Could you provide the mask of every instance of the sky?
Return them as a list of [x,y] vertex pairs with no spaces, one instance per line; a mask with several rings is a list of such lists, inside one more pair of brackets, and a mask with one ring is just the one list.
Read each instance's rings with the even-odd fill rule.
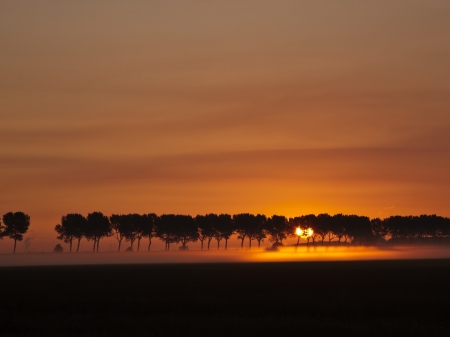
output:
[[[0,213],[22,211],[30,215],[34,249],[51,250],[56,242],[54,227],[66,213],[172,213],[191,214],[248,212],[291,216],[313,213],[343,213],[381,217],[426,214],[450,215],[450,36],[450,4],[447,0],[423,1],[297,1],[242,0],[238,1],[62,1],[2,0],[0,10]],[[5,239],[0,242],[0,252],[11,250],[12,243]]]

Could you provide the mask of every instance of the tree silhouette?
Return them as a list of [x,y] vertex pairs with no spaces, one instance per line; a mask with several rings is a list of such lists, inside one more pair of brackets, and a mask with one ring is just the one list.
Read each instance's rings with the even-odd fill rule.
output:
[[372,232],[376,239],[380,239],[384,240],[388,234],[388,231],[384,221],[379,218],[373,218],[375,219],[371,219],[371,222]]
[[412,229],[410,234],[409,237],[410,242],[411,242],[415,239],[421,241],[419,242],[423,243],[425,235],[426,235],[426,226],[422,225],[425,223],[417,216],[413,216],[411,220],[411,225]]
[[157,226],[156,228],[157,219],[157,215],[153,213],[148,213],[150,214],[145,214],[142,219],[143,223],[142,222],[143,227],[142,236],[149,238],[148,251],[150,251],[152,240],[152,238],[156,236],[157,232]]
[[215,238],[217,233],[216,232],[216,228],[218,221],[218,215],[212,213],[205,215],[206,223],[207,221],[206,233],[207,245],[208,251],[210,248],[210,244],[213,238]]
[[347,225],[349,236],[353,238],[353,244],[359,243],[359,245],[372,243],[371,242],[373,238],[371,223],[369,218],[364,216],[348,215],[347,218]]
[[136,233],[137,245],[137,251],[141,250],[140,249],[140,243],[141,239],[145,237],[147,222],[146,215],[142,215],[136,214],[134,219],[136,228],[137,235]]
[[75,237],[77,238],[77,253],[79,252],[80,244],[81,241],[86,232],[88,224],[86,217],[85,217],[80,214],[76,219],[77,219],[77,228],[78,232]]
[[267,230],[266,227],[267,223],[267,219],[265,215],[257,214],[254,219],[255,222],[253,226],[253,235],[254,239],[258,242],[258,248],[260,248],[261,242],[266,238],[266,234]]
[[127,242],[128,240],[130,243],[131,250],[133,250],[133,246],[134,242],[139,238],[137,237],[142,237],[140,232],[141,228],[140,229],[141,221],[141,215],[137,214],[129,214],[124,216],[127,218],[126,225],[126,230],[124,234]]
[[186,244],[189,242],[194,242],[198,240],[198,230],[195,222],[193,218],[189,215],[177,215],[177,230],[178,242],[182,243],[182,248],[186,250]]
[[328,235],[331,230],[330,226],[330,222],[331,216],[325,213],[323,214],[319,214],[316,219],[316,231],[319,236],[320,236],[322,245],[324,244],[325,237]]
[[9,212],[3,215],[3,227],[2,236],[7,236],[14,240],[14,245],[13,254],[16,250],[16,241],[23,241],[23,236],[28,230],[30,223],[30,216],[22,212],[17,212],[13,213]]
[[58,253],[62,253],[64,251],[63,247],[59,244],[57,244],[54,248],[53,252]]
[[219,229],[219,217],[218,215],[216,223],[214,227],[214,239],[216,239],[217,243],[217,249],[220,249],[220,240],[221,242],[223,238],[222,233]]
[[241,214],[237,214],[233,215],[233,221],[235,225],[235,231],[237,235],[237,238],[241,240],[241,246],[240,244],[241,250],[243,247],[245,238],[249,235],[250,230],[248,226],[248,224],[252,221],[250,220],[253,215],[252,215],[248,213],[243,213]]
[[94,240],[93,250],[94,252],[99,250],[99,243],[101,238],[111,236],[111,225],[109,220],[107,216],[103,215],[103,213],[99,212],[88,213],[87,220],[87,226],[85,235],[88,240]]
[[215,214],[206,214],[205,216],[201,215],[196,216],[195,220],[197,225],[198,231],[198,238],[201,242],[201,249],[203,249],[203,241],[207,240],[207,249],[210,250],[210,244],[216,233],[215,231],[215,227],[218,221],[218,216]]
[[342,214],[337,214],[332,217],[332,231],[334,235],[338,240],[338,244],[340,245],[341,241],[344,237],[346,233],[346,216]]
[[119,230],[121,235],[115,234],[116,238],[120,237],[120,239],[125,239],[125,241],[130,242],[130,251],[133,251],[133,246],[135,241],[139,238],[139,242],[142,237],[143,237],[143,233],[144,227],[142,216],[138,214],[128,214],[124,215],[116,216],[113,220],[117,222],[118,232]]
[[85,217],[77,213],[72,213],[74,214],[69,214],[62,216],[61,220],[61,224],[55,225],[55,231],[60,235],[56,238],[59,240],[63,240],[65,243],[69,243],[70,248],[69,251],[72,252],[72,243],[74,239],[78,239],[77,251],[78,253],[80,242],[83,236],[87,221]]
[[435,215],[421,215],[419,220],[422,224],[426,224],[425,229],[426,235],[434,239],[434,243],[438,243],[438,239],[441,240],[444,236],[449,236],[450,232],[450,219]]
[[176,215],[172,214],[162,214],[157,220],[157,230],[156,234],[165,244],[165,250],[170,250],[170,244],[177,242],[177,234],[175,230]]
[[293,234],[293,230],[292,226],[289,222],[285,216],[274,215],[267,219],[266,229],[269,236],[269,241],[274,243],[275,245],[282,244],[283,240],[289,236]]
[[122,215],[112,214],[109,219],[111,224],[111,233],[114,238],[118,241],[118,251],[120,252],[121,248],[121,244],[125,237],[124,233],[127,222],[126,216]]
[[355,216],[351,216],[345,215],[345,227],[343,231],[343,235],[344,243],[348,244],[347,243],[349,239],[350,240],[352,237],[351,225],[355,220]]
[[[298,217],[290,218],[289,218],[288,222],[293,229],[295,232],[297,227],[302,229],[306,227],[306,224],[303,216]],[[300,242],[300,236],[298,236],[296,245],[298,246]]]
[[2,237],[6,235],[4,233],[5,227],[0,220],[0,240],[4,238]]
[[397,228],[397,224],[399,221],[401,217],[399,216],[392,216],[388,218],[385,218],[383,221],[385,226],[389,237],[392,244],[398,243],[399,235],[400,233]]
[[299,217],[300,221],[299,223],[300,227],[304,229],[310,228],[313,230],[313,234],[310,239],[309,237],[307,239],[308,244],[311,238],[312,242],[312,244],[315,245],[316,240],[319,236],[317,231],[318,229],[318,221],[316,215],[312,214],[310,214]]
[[241,241],[241,248],[243,248],[245,238],[248,238],[249,242],[249,249],[251,246],[252,240],[258,240],[258,248],[261,242],[266,236],[266,227],[265,229],[266,221],[266,216],[259,214],[255,215],[247,213],[233,215],[233,219],[235,226],[235,230],[238,236]]
[[218,239],[218,249],[219,247],[219,237],[225,240],[225,249],[227,249],[227,245],[228,241],[233,234],[235,233],[235,229],[233,221],[231,215],[227,214],[220,214],[218,217],[217,222],[215,226],[215,236],[217,241]]
[[204,241],[208,239],[209,233],[208,227],[209,223],[205,216],[203,215],[196,215],[195,220],[197,225],[199,237],[199,240],[201,244],[201,250],[203,250],[204,245]]
[[233,225],[233,221],[230,214],[220,214],[215,217],[214,222],[213,235],[217,242],[217,249],[221,248],[220,247],[220,241],[225,240],[225,249],[227,249],[228,244],[228,240],[233,234],[234,230]]

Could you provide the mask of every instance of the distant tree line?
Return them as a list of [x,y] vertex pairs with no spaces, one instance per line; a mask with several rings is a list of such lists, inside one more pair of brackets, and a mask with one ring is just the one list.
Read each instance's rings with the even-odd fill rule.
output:
[[[290,218],[280,215],[267,216],[260,214],[243,213],[234,215],[224,214],[208,214],[195,216],[175,214],[164,214],[160,216],[153,213],[145,214],[114,214],[109,217],[100,212],[94,212],[84,216],[75,212],[61,217],[61,223],[55,226],[55,230],[58,234],[57,238],[68,244],[71,252],[74,244],[78,253],[82,238],[93,243],[92,250],[98,252],[101,239],[114,236],[118,243],[118,251],[122,250],[122,242],[129,242],[128,250],[140,250],[143,238],[147,243],[147,250],[150,251],[153,238],[158,239],[165,243],[165,249],[169,251],[171,244],[181,244],[180,249],[187,249],[188,243],[200,241],[201,249],[210,249],[213,239],[219,250],[221,243],[226,250],[229,239],[234,236],[240,241],[240,247],[244,248],[245,241],[250,249],[254,241],[258,248],[266,239],[276,245],[283,245],[284,240],[295,235],[296,227],[304,229],[312,228],[313,234],[306,238],[308,244],[317,245],[334,244],[371,245],[386,241],[392,244],[423,243],[428,242],[440,243],[444,238],[450,241],[450,218],[433,215],[407,216],[393,216],[383,219],[378,218],[370,219],[364,216],[337,214],[332,216],[328,214],[313,214]],[[0,225],[0,239],[8,237],[14,240],[14,253],[18,241],[22,241],[30,225],[30,216],[22,212],[10,212],[3,215]]]
[[432,237],[438,243],[442,238],[450,236],[450,219],[434,215],[408,216],[394,216],[384,219],[370,219],[364,216],[336,214],[305,215],[288,219],[284,216],[276,215],[270,217],[260,214],[245,213],[232,215],[226,214],[208,214],[195,216],[175,214],[164,214],[160,216],[153,213],[145,214],[114,214],[109,217],[100,212],[93,212],[85,216],[75,213],[62,216],[60,224],[56,225],[55,230],[58,234],[57,238],[69,244],[69,251],[75,243],[77,253],[83,238],[93,243],[93,251],[98,251],[101,238],[114,237],[118,243],[119,252],[124,241],[130,243],[128,250],[140,250],[142,239],[148,240],[147,251],[151,249],[152,239],[156,238],[165,243],[165,249],[169,251],[171,244],[180,244],[180,249],[187,249],[188,243],[200,241],[201,249],[209,249],[214,239],[219,250],[222,241],[225,249],[227,249],[229,239],[234,235],[240,240],[240,247],[243,248],[246,240],[250,249],[255,241],[258,247],[266,239],[276,245],[283,245],[283,241],[289,237],[294,237],[296,227],[313,229],[313,235],[307,238],[307,244],[338,244],[369,245],[388,240],[393,244],[423,241]]
[[393,244],[418,243],[423,243],[432,239],[433,242],[438,243],[445,237],[450,238],[450,219],[435,215],[405,216],[393,216],[383,219],[378,218],[370,219],[364,216],[337,214],[333,216],[326,214],[321,214],[317,215],[307,215],[290,219],[294,226],[299,226],[302,228],[310,227],[314,230],[314,234],[308,239],[315,243],[318,241],[322,244],[327,241],[329,243],[334,242],[338,244],[342,242],[360,245],[370,245],[375,244],[380,241],[388,241]]

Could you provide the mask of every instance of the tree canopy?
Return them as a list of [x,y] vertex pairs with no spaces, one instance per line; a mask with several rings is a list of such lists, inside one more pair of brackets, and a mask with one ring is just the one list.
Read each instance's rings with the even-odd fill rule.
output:
[[72,243],[74,239],[78,239],[77,252],[79,249],[79,243],[83,236],[86,228],[87,221],[85,217],[77,213],[72,213],[74,214],[69,214],[62,216],[61,220],[61,224],[57,224],[55,227],[55,231],[59,234],[57,239],[62,240],[70,245],[69,251],[72,252]]
[[30,225],[30,216],[22,212],[9,212],[4,214],[2,218],[3,222],[3,229],[1,235],[6,236],[14,240],[14,246],[13,253],[17,252],[16,251],[16,245],[17,241],[23,241],[23,235],[27,232]]

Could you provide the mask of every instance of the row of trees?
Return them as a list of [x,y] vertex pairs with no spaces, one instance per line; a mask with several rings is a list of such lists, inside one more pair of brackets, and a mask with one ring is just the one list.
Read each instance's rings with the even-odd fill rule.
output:
[[389,237],[392,243],[401,243],[417,241],[418,240],[423,242],[427,239],[431,239],[435,242],[441,241],[443,237],[450,238],[450,219],[444,217],[433,215],[422,215],[420,216],[392,216],[383,220],[379,219],[373,219],[371,222],[373,233],[376,238],[385,238]]
[[[313,235],[307,238],[308,243],[330,243],[374,244],[380,240],[388,240],[393,244],[432,240],[436,242],[450,237],[450,218],[433,215],[409,216],[394,216],[384,219],[370,219],[364,216],[337,214],[333,216],[327,214],[307,215],[292,218],[276,215],[269,217],[259,214],[255,215],[247,213],[231,215],[227,214],[209,214],[193,217],[189,215],[169,214],[158,216],[154,213],[146,214],[114,214],[109,217],[100,212],[93,212],[86,216],[76,213],[67,214],[61,218],[61,223],[55,227],[59,239],[69,244],[71,252],[74,242],[78,252],[82,238],[93,242],[93,251],[98,251],[101,238],[114,237],[118,242],[119,252],[123,241],[131,243],[129,249],[133,250],[135,243],[139,251],[142,239],[148,239],[147,251],[151,249],[152,239],[157,238],[163,241],[167,251],[173,243],[181,244],[181,249],[186,249],[188,243],[200,241],[202,250],[205,246],[210,250],[211,242],[215,240],[219,249],[222,241],[227,249],[229,239],[234,235],[239,239],[242,248],[246,239],[250,248],[255,240],[258,246],[266,239],[277,245],[282,245],[284,240],[295,235],[295,230],[298,226],[303,229],[313,228]],[[22,240],[30,225],[30,216],[22,212],[10,212],[3,215],[0,225],[0,238],[8,237],[14,240],[14,253],[18,242]]]
[[130,249],[133,250],[135,242],[139,251],[142,238],[148,238],[148,251],[151,247],[152,239],[156,237],[163,241],[167,251],[172,243],[181,243],[184,250],[189,242],[194,242],[200,240],[202,247],[206,241],[209,249],[211,240],[215,238],[219,244],[221,240],[225,239],[225,248],[229,239],[235,232],[231,215],[219,215],[211,214],[194,218],[188,215],[180,215],[170,214],[158,216],[152,213],[148,214],[114,214],[108,217],[99,212],[92,212],[85,217],[80,214],[74,213],[63,216],[60,224],[56,225],[55,231],[59,234],[57,238],[69,244],[70,251],[72,251],[73,242],[77,241],[77,251],[79,250],[80,242],[83,238],[93,242],[93,251],[98,251],[100,240],[105,237],[114,237],[118,242],[118,251],[121,251],[122,241],[130,242]]
[[407,216],[393,216],[383,219],[378,218],[370,219],[364,216],[349,215],[337,214],[333,216],[327,214],[307,215],[291,219],[289,220],[301,227],[310,227],[314,230],[314,234],[308,240],[312,240],[313,243],[319,241],[323,244],[326,239],[329,242],[350,242],[354,244],[376,244],[379,240],[389,241],[393,244],[413,242],[423,242],[428,239],[433,239],[435,243],[445,237],[450,237],[450,219],[444,217],[433,215]]
[[58,234],[58,239],[68,243],[71,251],[73,242],[77,242],[77,252],[82,238],[93,242],[93,251],[98,251],[101,238],[114,237],[118,242],[119,252],[123,241],[131,243],[129,249],[133,251],[135,243],[139,252],[142,238],[148,239],[147,251],[151,249],[152,239],[157,238],[165,243],[165,249],[169,250],[171,244],[176,243],[181,244],[180,249],[186,249],[189,242],[200,241],[202,250],[205,246],[210,249],[211,241],[216,240],[218,250],[222,241],[227,249],[228,241],[234,234],[239,240],[242,249],[245,241],[247,241],[250,249],[255,240],[259,248],[265,238],[277,245],[282,245],[284,240],[289,237],[295,236],[295,230],[298,226],[303,229],[312,228],[314,233],[307,239],[310,244],[323,243],[374,244],[380,239],[385,240],[389,239],[394,243],[430,238],[437,239],[450,236],[450,219],[434,215],[408,216],[395,216],[384,219],[376,218],[372,220],[364,216],[337,214],[333,216],[327,214],[307,215],[292,218],[276,215],[270,217],[260,214],[255,215],[247,213],[231,215],[227,214],[210,214],[193,217],[189,215],[169,214],[158,216],[154,213],[146,214],[114,214],[109,217],[99,212],[93,212],[85,216],[75,213],[63,216],[60,224],[56,225],[55,229]]

